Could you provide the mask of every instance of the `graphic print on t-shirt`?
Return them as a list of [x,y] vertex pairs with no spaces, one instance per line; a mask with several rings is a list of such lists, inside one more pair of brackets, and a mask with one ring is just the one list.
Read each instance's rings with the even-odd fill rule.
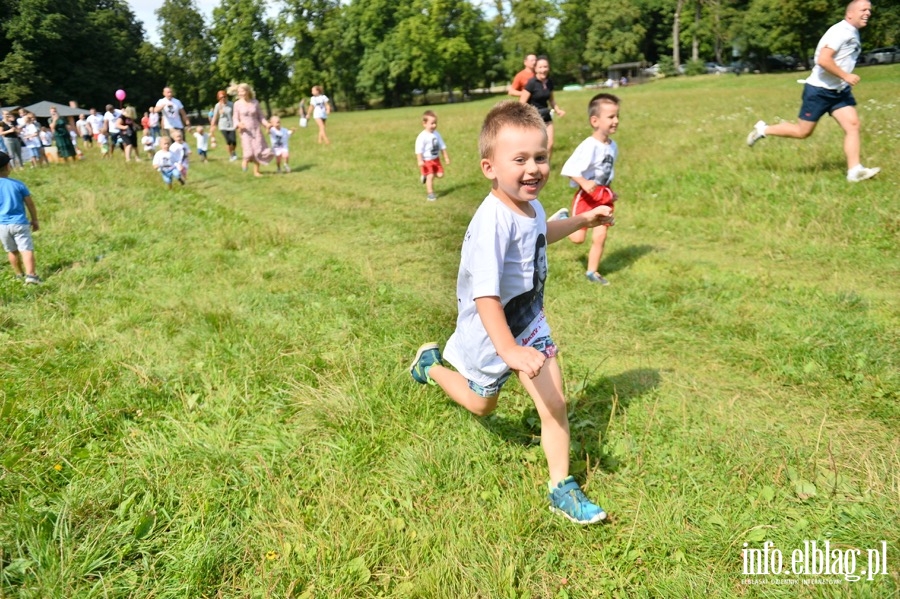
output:
[[514,337],[519,338],[536,320],[542,314],[544,287],[548,272],[546,240],[544,233],[538,235],[535,244],[534,254],[535,260],[534,264],[533,285],[531,289],[522,294],[511,299],[504,307],[504,313],[509,327]]

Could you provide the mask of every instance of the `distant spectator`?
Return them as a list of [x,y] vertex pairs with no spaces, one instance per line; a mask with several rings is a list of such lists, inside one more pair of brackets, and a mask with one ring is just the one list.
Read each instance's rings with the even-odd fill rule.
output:
[[93,137],[91,133],[90,126],[84,114],[81,114],[75,124],[77,133],[82,140],[86,148],[88,145],[93,146]]
[[525,68],[516,74],[508,89],[508,94],[516,97],[520,97],[523,89],[529,80],[535,76],[535,68],[537,57],[535,54],[530,54],[525,57],[523,64]]
[[121,114],[121,111],[109,103],[106,107],[106,111],[103,116],[104,122],[103,126],[108,138],[108,141],[110,145],[110,154],[114,153],[115,148],[121,144],[121,140],[119,138],[119,130],[118,121]]
[[73,144],[66,119],[60,116],[56,108],[52,107],[50,109],[49,127],[53,134],[56,144],[58,157],[62,161],[75,161],[77,155],[76,150]]
[[98,141],[98,137],[103,131],[104,120],[103,115],[99,114],[95,108],[90,108],[88,117],[86,118],[93,140]]
[[126,162],[130,162],[133,152],[137,162],[139,161],[137,143],[137,130],[136,111],[133,106],[127,106],[121,113],[117,122],[117,126],[119,130],[119,135],[124,152]]
[[535,77],[528,81],[519,98],[520,103],[530,104],[536,108],[546,125],[548,139],[547,148],[549,160],[554,144],[554,136],[553,117],[551,113],[551,108],[557,116],[562,118],[566,112],[555,102],[553,81],[549,77],[550,68],[549,60],[546,56],[542,56],[537,59],[535,67]]
[[23,166],[22,145],[19,137],[20,129],[17,123],[15,114],[11,111],[4,111],[2,114],[2,121],[0,121],[0,135],[2,135],[7,152],[11,160],[11,167],[22,168]]

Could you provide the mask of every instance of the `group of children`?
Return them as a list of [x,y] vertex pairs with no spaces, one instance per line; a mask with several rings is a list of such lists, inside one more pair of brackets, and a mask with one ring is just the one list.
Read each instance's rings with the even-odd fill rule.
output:
[[[156,147],[160,148],[154,153],[153,166],[161,175],[168,188],[171,189],[175,180],[184,185],[187,181],[191,149],[184,139],[181,130],[175,129],[170,131],[170,136],[163,136],[154,141],[146,130],[142,141],[145,152],[151,152]],[[277,172],[290,173],[288,140],[295,130],[283,127],[279,116],[273,116],[270,120],[269,134],[272,150],[276,160]],[[202,126],[196,126],[193,133],[198,155],[203,162],[207,162],[210,147],[215,147],[215,140],[208,135]]]

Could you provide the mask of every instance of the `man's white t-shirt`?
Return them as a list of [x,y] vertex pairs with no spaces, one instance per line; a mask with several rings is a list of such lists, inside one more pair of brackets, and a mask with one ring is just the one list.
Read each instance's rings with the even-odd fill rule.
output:
[[[617,145],[611,138],[608,143],[604,143],[593,137],[588,137],[579,144],[573,153],[565,163],[560,174],[567,177],[581,177],[593,181],[598,185],[610,186],[614,176],[614,166],[617,155]],[[576,187],[580,186],[574,181],[570,180],[570,187]]]
[[815,64],[810,75],[806,80],[809,85],[834,90],[841,90],[850,84],[829,73],[818,64],[818,59],[823,48],[827,47],[833,50],[835,63],[845,72],[850,73],[854,70],[856,63],[861,52],[861,43],[858,29],[844,19],[828,29],[818,43],[814,56]]
[[156,105],[157,110],[161,110],[162,118],[162,127],[166,129],[184,129],[184,124],[181,117],[181,112],[185,106],[176,98],[169,99],[165,98],[161,98]]
[[446,343],[443,357],[469,380],[483,386],[491,385],[509,370],[509,366],[500,358],[484,327],[475,305],[475,299],[483,297],[499,297],[509,326],[518,344],[526,347],[535,340],[551,334],[543,313],[543,292],[547,274],[546,215],[539,201],[531,201],[536,216],[532,218],[515,213],[490,193],[473,216],[463,242],[457,285],[458,315],[456,329]]
[[103,120],[107,125],[108,132],[112,134],[118,133],[119,131],[117,124],[118,119],[121,114],[121,110],[115,109],[111,112],[107,111],[103,116]]
[[87,117],[88,124],[89,124],[94,135],[98,135],[102,132],[104,121],[103,115],[99,114],[94,114]]
[[440,157],[440,151],[448,149],[440,134],[437,131],[431,132],[424,130],[417,135],[415,146],[415,154],[422,154],[423,160],[429,161]]
[[75,123],[77,131],[79,136],[84,136],[88,134],[88,124],[87,120],[79,118]]

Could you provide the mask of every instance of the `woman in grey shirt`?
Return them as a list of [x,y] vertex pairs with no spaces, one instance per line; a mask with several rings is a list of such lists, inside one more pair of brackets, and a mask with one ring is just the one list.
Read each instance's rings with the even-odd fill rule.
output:
[[227,99],[226,91],[220,90],[217,94],[218,103],[215,105],[211,122],[211,134],[217,129],[222,133],[226,143],[231,161],[237,160],[236,151],[236,142],[235,127],[233,117],[233,103]]

